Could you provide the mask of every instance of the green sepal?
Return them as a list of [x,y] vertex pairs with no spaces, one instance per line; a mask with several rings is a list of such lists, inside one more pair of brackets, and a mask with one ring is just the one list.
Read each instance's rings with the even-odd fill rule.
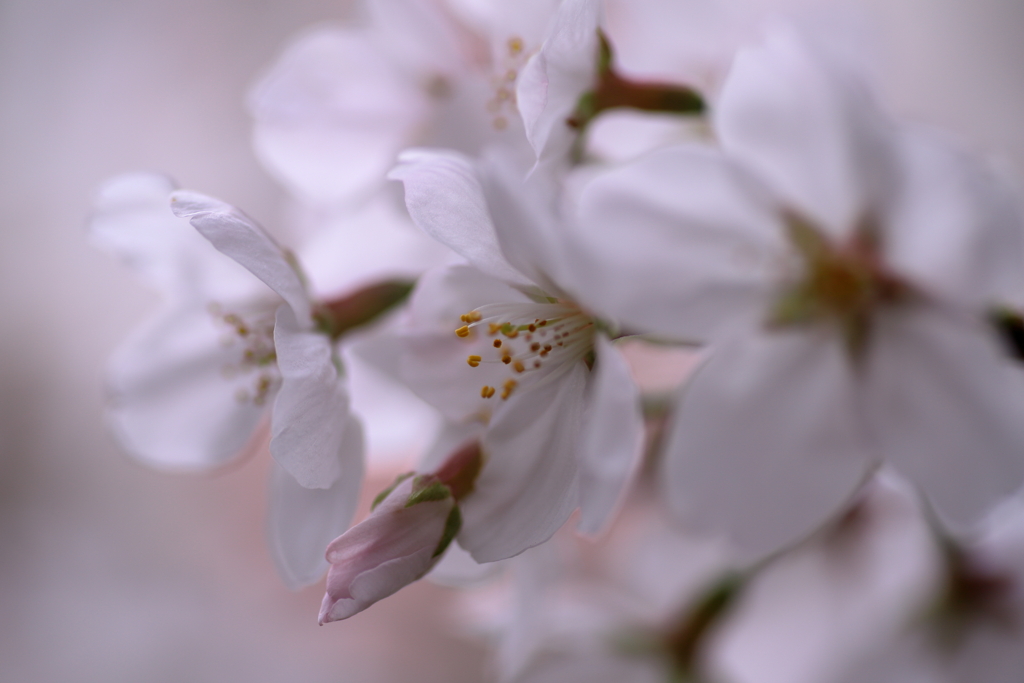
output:
[[411,471],[398,475],[392,484],[380,492],[374,499],[371,505],[371,512],[383,502],[393,491],[399,484],[415,474],[415,473]]
[[454,505],[446,520],[442,536],[431,557],[436,557],[444,552],[461,529],[462,521],[461,513],[458,505]]
[[412,491],[406,501],[405,507],[408,508],[420,503],[447,500],[451,495],[450,489],[433,475],[419,475],[414,479]]

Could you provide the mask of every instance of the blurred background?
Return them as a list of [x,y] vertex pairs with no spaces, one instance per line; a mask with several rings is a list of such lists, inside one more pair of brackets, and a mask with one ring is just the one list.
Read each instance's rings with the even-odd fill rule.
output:
[[[2,681],[347,681],[480,681],[487,677],[482,647],[455,635],[448,590],[420,582],[350,621],[321,628],[315,625],[322,585],[292,594],[278,581],[263,541],[267,460],[259,457],[232,471],[211,477],[170,476],[149,471],[122,454],[104,429],[101,374],[110,351],[158,302],[114,259],[89,247],[84,229],[94,187],[113,174],[134,170],[165,170],[181,184],[233,202],[274,230],[283,223],[285,195],[260,168],[250,148],[244,97],[248,87],[294,33],[312,23],[345,18],[346,0],[178,0],[0,0],[0,198],[3,247],[0,251],[0,670]],[[899,114],[950,129],[976,148],[1024,168],[1024,4],[1008,0],[867,0],[843,3],[865,18],[874,35],[883,93]],[[837,3],[777,1],[791,7]]]

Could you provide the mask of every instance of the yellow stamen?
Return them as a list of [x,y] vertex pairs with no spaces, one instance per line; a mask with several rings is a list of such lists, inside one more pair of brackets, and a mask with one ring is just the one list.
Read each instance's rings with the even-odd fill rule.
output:
[[517,386],[517,382],[511,379],[506,381],[503,385],[503,390],[501,396],[502,400],[506,400],[511,394]]
[[455,331],[456,335],[463,338],[468,337],[470,333],[470,330],[468,326],[464,325]]
[[491,397],[495,394],[496,390],[495,388],[486,385],[481,388],[481,397],[486,399]]
[[522,373],[525,369],[525,368],[522,362],[517,360],[513,365],[514,370],[519,373]]
[[482,359],[479,355],[470,355],[467,360],[468,364],[472,367],[478,367]]
[[499,339],[495,339],[493,342],[493,346],[496,348],[500,348],[502,345],[502,341]]
[[512,362],[512,360],[511,356],[506,354],[507,355],[503,355],[502,359],[501,359],[503,363],[507,365],[508,364]]

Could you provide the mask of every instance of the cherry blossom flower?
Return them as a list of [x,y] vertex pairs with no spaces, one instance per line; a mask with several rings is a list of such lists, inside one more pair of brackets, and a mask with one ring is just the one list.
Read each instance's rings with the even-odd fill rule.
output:
[[476,165],[455,153],[409,151],[391,176],[404,182],[407,206],[416,224],[472,264],[429,273],[422,278],[411,302],[409,330],[396,340],[398,374],[420,396],[439,409],[454,426],[484,424],[482,440],[485,464],[473,493],[462,504],[465,523],[458,542],[480,563],[504,559],[548,539],[578,505],[582,507],[581,530],[596,534],[607,522],[635,465],[643,434],[637,391],[623,358],[611,343],[599,320],[557,282],[564,269],[559,226],[546,198],[550,193],[539,174],[524,188],[518,167],[503,156]]
[[515,82],[528,57],[536,48],[558,0],[464,2],[455,0],[382,0],[366,3],[367,25],[318,29],[296,40],[254,89],[250,97],[255,147],[264,164],[297,196],[318,204],[338,204],[360,198],[383,186],[384,176],[404,147],[425,144],[447,146],[473,153],[489,142],[513,136],[521,125],[515,105]]
[[990,306],[1014,300],[1024,292],[1021,212],[1015,197],[991,171],[937,136],[897,127],[882,115],[856,74],[810,50],[790,32],[778,31],[763,45],[741,52],[721,94],[714,120],[722,150],[693,146],[669,147],[601,176],[582,192],[577,243],[586,289],[626,326],[682,340],[712,341],[709,357],[685,388],[665,446],[663,475],[666,495],[681,519],[725,532],[754,556],[795,542],[836,514],[879,462],[886,461],[922,489],[947,524],[968,525],[1024,481],[1024,389],[985,319]]
[[[109,376],[111,396],[110,420],[121,442],[134,456],[162,468],[195,471],[223,465],[239,454],[272,404],[270,448],[276,463],[270,481],[269,543],[283,579],[295,587],[315,581],[326,570],[321,548],[351,521],[362,476],[363,439],[361,425],[349,414],[347,393],[336,363],[330,337],[317,329],[314,309],[293,259],[253,222],[231,206],[195,193],[178,191],[162,176],[138,174],[114,179],[101,190],[90,229],[95,242],[123,257],[167,297],[167,306],[120,348],[112,360]],[[189,229],[167,209],[169,198],[179,216],[190,218],[201,234]]]

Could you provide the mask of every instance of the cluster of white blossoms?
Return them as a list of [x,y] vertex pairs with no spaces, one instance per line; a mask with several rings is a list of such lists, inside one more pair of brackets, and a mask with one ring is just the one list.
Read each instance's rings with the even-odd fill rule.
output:
[[[320,624],[347,618],[433,571],[440,580],[476,583],[467,619],[495,639],[497,675],[507,681],[695,681],[704,683],[1017,682],[1024,670],[1024,206],[1006,178],[943,135],[892,119],[857,62],[822,37],[743,7],[647,0],[368,0],[362,24],[310,33],[290,47],[251,95],[257,152],[317,223],[300,251],[287,251],[237,208],[147,174],[117,178],[101,191],[90,230],[97,244],[122,256],[168,297],[167,307],[123,346],[112,363],[110,420],[125,447],[144,461],[178,471],[218,467],[267,440],[273,457],[268,540],[283,577],[293,587],[327,578]],[[396,425],[351,408],[365,389],[347,379],[354,363],[404,386],[431,408],[437,428],[417,467],[378,495],[367,518],[350,527],[364,474],[365,434]],[[669,396],[651,390],[636,368],[683,354],[696,366]]]

